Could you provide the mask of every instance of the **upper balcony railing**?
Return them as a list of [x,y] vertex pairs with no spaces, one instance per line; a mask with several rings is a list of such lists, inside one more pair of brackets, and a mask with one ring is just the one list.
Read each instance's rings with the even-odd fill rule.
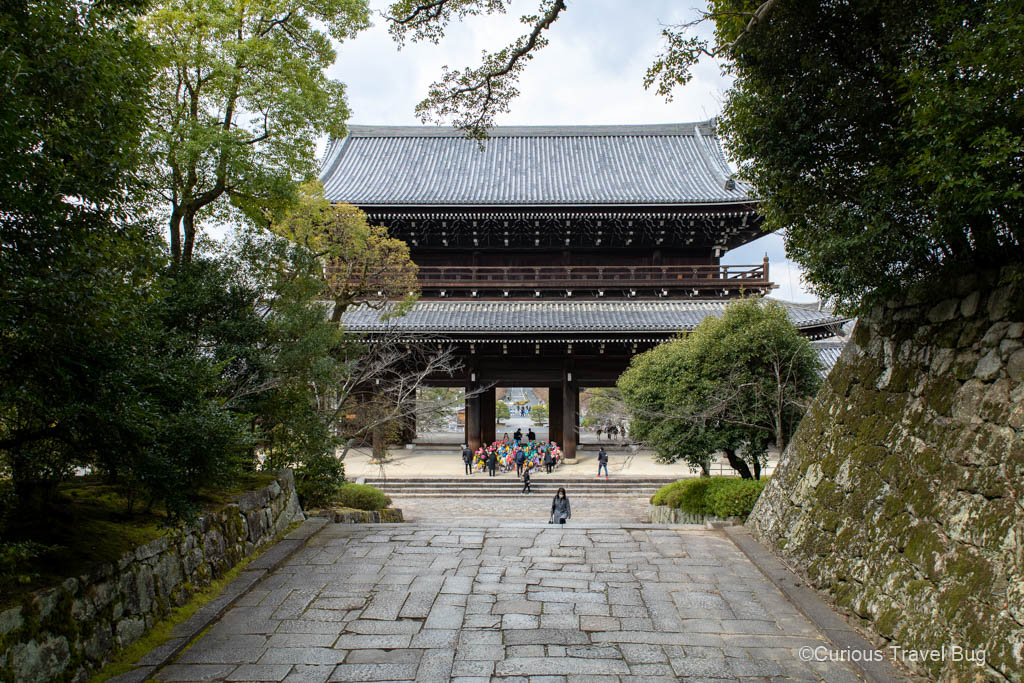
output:
[[766,293],[775,287],[770,281],[767,259],[760,265],[587,266],[432,266],[420,267],[418,277],[424,295],[459,298],[481,296],[551,297],[594,294],[598,296],[660,296],[723,297],[734,296],[740,292]]

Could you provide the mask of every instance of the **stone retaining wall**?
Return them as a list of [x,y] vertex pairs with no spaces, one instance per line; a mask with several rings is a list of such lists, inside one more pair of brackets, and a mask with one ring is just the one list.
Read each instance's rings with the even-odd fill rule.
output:
[[334,523],[398,523],[404,521],[401,508],[386,508],[379,510],[367,511],[348,508],[328,509],[311,512],[310,516],[323,517]]
[[686,512],[678,508],[665,505],[652,505],[648,506],[649,521],[652,523],[667,524],[698,524],[702,525],[708,522],[723,522],[733,520],[739,520],[739,518],[730,518],[730,520],[724,520],[719,517],[711,515],[697,515]]
[[[885,639],[879,643],[946,653],[945,660],[920,664],[929,678],[1023,680],[1024,664],[1024,276],[1006,269],[1001,274],[932,283],[929,294],[916,294],[873,310],[859,320],[853,336],[782,457],[776,473],[760,497],[746,524],[765,544]],[[963,661],[965,652],[976,655],[983,650],[985,662]],[[950,654],[951,646],[962,648],[959,663]]]
[[135,642],[172,608],[188,601],[197,588],[204,587],[289,526],[293,521],[303,519],[290,470],[284,470],[270,486],[245,494],[239,501],[199,518],[193,526],[182,528],[124,555],[115,565],[106,565],[87,575],[67,579],[61,586],[32,594],[20,606],[0,613],[0,680],[33,683],[56,680],[85,681],[106,663],[116,651]]

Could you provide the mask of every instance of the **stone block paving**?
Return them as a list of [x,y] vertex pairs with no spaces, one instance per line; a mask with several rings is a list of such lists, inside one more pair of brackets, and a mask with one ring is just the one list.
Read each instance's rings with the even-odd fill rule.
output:
[[[405,521],[431,521],[442,517],[452,520],[473,520],[492,519],[545,522],[549,519],[552,500],[551,495],[529,494],[483,498],[475,496],[447,498],[416,497],[391,494],[394,507],[401,508]],[[571,489],[569,493],[573,515],[572,522],[644,522],[648,520],[649,497],[617,496],[573,496]]]
[[861,680],[846,664],[800,662],[798,649],[830,644],[722,532],[631,524],[583,524],[564,527],[508,522],[499,524],[422,522],[402,525],[327,525],[307,546],[245,596],[198,641],[155,676],[162,681],[278,681],[313,683],[364,681],[652,682],[684,680],[749,681],[782,680],[843,682]]

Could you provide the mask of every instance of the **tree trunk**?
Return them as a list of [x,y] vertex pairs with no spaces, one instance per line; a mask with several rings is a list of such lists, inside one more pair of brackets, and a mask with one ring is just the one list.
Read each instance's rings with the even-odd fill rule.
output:
[[753,477],[748,466],[742,459],[737,456],[735,451],[730,449],[725,449],[724,452],[729,462],[730,466],[738,472],[743,479],[753,479]]
[[372,447],[373,459],[378,462],[385,461],[387,453],[387,447],[386,430],[381,427],[377,427],[372,430]]
[[759,480],[761,472],[761,466],[758,458],[756,458],[753,463],[753,471],[754,479]]
[[182,253],[182,260],[185,264],[191,262],[194,249],[195,239],[195,212],[188,209],[183,217],[184,235],[184,243]]
[[181,215],[179,209],[175,208],[172,213],[170,219],[169,231],[170,235],[170,243],[172,259],[173,263],[179,263],[181,259]]

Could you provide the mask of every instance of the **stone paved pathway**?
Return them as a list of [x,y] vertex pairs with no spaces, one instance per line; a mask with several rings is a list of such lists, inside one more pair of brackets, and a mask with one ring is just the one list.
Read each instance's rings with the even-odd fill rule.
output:
[[[417,521],[446,519],[456,523],[466,520],[477,523],[484,519],[498,519],[541,522],[545,522],[550,518],[551,495],[530,494],[510,497],[483,498],[470,496],[453,498],[427,498],[392,495],[393,506],[402,509],[405,521]],[[571,523],[605,522],[635,523],[648,521],[648,498],[622,496],[596,497],[570,496],[573,515]]]
[[620,524],[573,525],[565,528],[510,522],[493,526],[424,522],[404,525],[327,525],[306,547],[247,595],[174,663],[156,674],[163,681],[227,680],[323,683],[327,681],[562,681],[788,680],[841,682],[859,680],[852,670],[838,663],[804,663],[796,656],[800,647],[829,644],[721,532]]

